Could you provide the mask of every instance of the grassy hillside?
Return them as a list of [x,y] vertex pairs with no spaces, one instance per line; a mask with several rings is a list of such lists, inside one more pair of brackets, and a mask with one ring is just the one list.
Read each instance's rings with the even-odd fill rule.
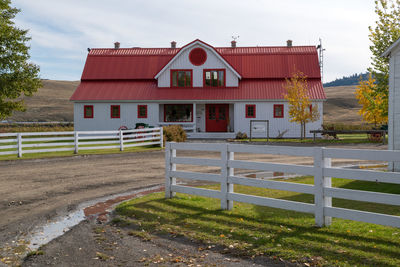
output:
[[357,103],[354,93],[356,89],[356,86],[339,86],[335,87],[328,87],[324,88],[328,100],[324,104],[324,123],[336,123],[338,122],[343,123],[362,124],[362,117],[358,114],[358,110],[362,107]]
[[26,112],[16,112],[9,118],[6,120],[19,121],[73,121],[73,104],[69,100],[80,81],[61,81],[43,80],[43,87],[38,90],[32,97],[23,97],[27,108]]
[[[24,99],[27,106],[27,112],[17,112],[7,120],[20,121],[73,121],[73,105],[69,100],[80,81],[61,81],[43,80],[43,87],[32,97]],[[328,98],[324,105],[324,122],[361,123],[361,116],[357,114],[359,106],[354,96],[355,86],[339,86],[337,87],[326,87],[325,91]]]

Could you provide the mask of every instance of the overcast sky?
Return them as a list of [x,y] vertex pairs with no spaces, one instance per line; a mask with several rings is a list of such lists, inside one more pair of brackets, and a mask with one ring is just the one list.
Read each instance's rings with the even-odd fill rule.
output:
[[238,46],[274,46],[285,45],[287,39],[293,39],[293,45],[317,45],[321,37],[325,50],[324,57],[324,83],[343,76],[363,72],[369,67],[371,55],[369,51],[368,26],[373,24],[376,19],[373,0],[262,0],[102,0],[13,0],[12,5],[22,10],[15,19],[17,27],[29,29],[32,61],[41,66],[41,77],[46,79],[69,80],[79,80],[83,69],[88,47],[113,47],[114,41],[119,41],[122,47],[169,47],[172,40],[176,41],[180,47],[198,38],[214,46],[229,46],[233,35],[239,35]]

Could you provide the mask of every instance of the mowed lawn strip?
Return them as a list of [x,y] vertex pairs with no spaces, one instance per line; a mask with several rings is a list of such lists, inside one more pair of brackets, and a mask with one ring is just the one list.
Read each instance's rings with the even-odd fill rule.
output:
[[[307,143],[330,144],[348,144],[371,143],[382,143],[382,140],[379,140],[375,141],[369,140],[369,138],[367,134],[339,134],[337,135],[338,139],[330,139],[332,140],[317,138],[314,142],[313,138],[309,138],[301,140],[302,139],[296,138],[298,139],[292,138],[282,138],[278,139],[276,138],[268,139],[268,142],[275,143]],[[252,138],[252,142],[267,142],[267,138]],[[249,139],[244,139],[241,141],[249,141]],[[386,139],[386,143],[388,139],[386,134]]]
[[[120,204],[117,208],[118,218],[114,221],[133,226],[137,233],[161,234],[180,235],[203,242],[205,249],[213,245],[222,245],[232,253],[243,256],[267,255],[277,259],[282,258],[290,262],[303,263],[326,266],[400,266],[400,229],[389,227],[334,218],[331,226],[322,228],[315,227],[314,215],[235,202],[234,209],[230,211],[220,210],[220,200],[182,194],[170,199],[165,199],[162,193],[149,195]],[[313,195],[235,185],[235,192],[304,202],[313,203]],[[342,188],[382,192],[396,194],[400,194],[400,185],[366,182],[333,178],[333,186]],[[333,199],[333,206],[377,212],[381,212],[387,214],[400,215],[400,208],[396,206],[376,204],[371,203],[338,199]],[[313,177],[301,177],[284,181],[313,184]],[[205,187],[212,189],[219,189],[218,185]]]
[[[16,154],[10,155],[1,155],[0,160],[7,160],[30,159],[43,158],[56,157],[67,157],[79,155],[99,154],[116,154],[120,153],[139,152],[146,151],[161,150],[160,145],[149,145],[133,147],[124,148],[124,151],[122,151],[118,148],[110,149],[106,149],[105,145],[101,145],[105,147],[105,149],[80,150],[78,154],[75,154],[74,151],[49,152],[35,153],[29,153],[23,154],[20,159]],[[56,147],[41,147],[39,148],[30,148],[33,150],[45,149],[50,148],[54,148]],[[62,146],[57,148],[61,148],[65,147],[66,148],[70,147],[73,148],[73,146]]]

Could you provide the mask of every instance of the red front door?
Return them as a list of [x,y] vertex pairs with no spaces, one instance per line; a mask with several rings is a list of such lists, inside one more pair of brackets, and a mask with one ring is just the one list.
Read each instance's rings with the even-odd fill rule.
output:
[[227,104],[206,104],[206,131],[209,132],[227,132],[227,129],[229,117],[229,105]]

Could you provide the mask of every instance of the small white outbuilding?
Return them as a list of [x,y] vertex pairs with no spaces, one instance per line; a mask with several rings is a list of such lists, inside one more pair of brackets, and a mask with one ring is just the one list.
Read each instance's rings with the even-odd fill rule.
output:
[[[390,58],[389,65],[389,100],[388,123],[388,150],[400,150],[400,39],[398,39],[381,55]],[[389,170],[400,171],[400,162],[395,162],[393,163],[389,163]]]

